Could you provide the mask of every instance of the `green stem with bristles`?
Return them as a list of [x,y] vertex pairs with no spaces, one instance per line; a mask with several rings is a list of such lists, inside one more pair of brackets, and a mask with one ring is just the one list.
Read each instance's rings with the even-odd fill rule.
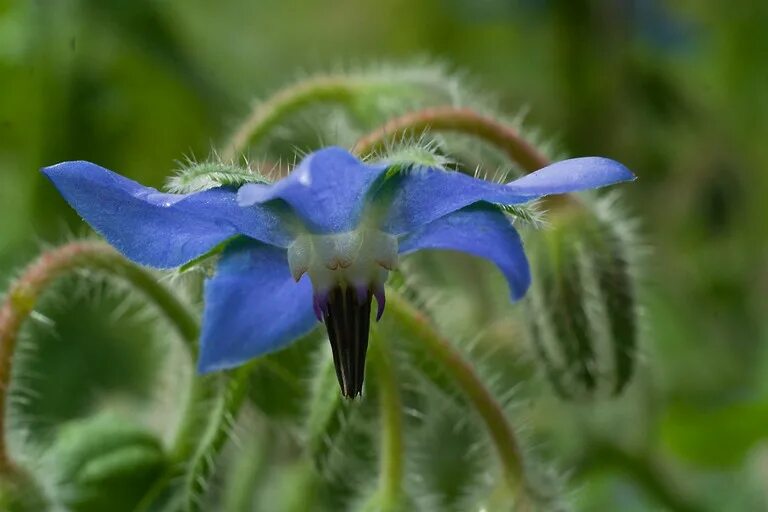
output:
[[229,435],[229,430],[245,399],[252,363],[244,366],[225,375],[218,374],[193,377],[183,413],[171,446],[169,452],[169,469],[157,479],[144,495],[134,512],[147,512],[157,507],[158,501],[173,482],[180,481],[183,489],[181,494],[183,502],[182,509],[187,512],[199,511],[201,506],[200,498],[204,493],[206,484],[214,469],[215,458],[223,447]]
[[345,103],[350,101],[361,86],[361,82],[350,79],[346,77],[329,75],[317,77],[302,81],[281,90],[265,101],[256,105],[251,113],[235,132],[230,139],[224,146],[221,156],[224,161],[234,160],[246,150],[248,146],[257,144],[267,135],[272,128],[288,116],[311,104],[318,103]]
[[164,314],[181,336],[190,354],[194,359],[196,352],[196,343],[199,330],[195,315],[172,292],[158,282],[153,274],[128,261],[108,245],[100,242],[73,242],[45,252],[22,273],[11,285],[0,308],[0,474],[11,474],[15,470],[7,451],[6,424],[8,391],[12,375],[13,358],[23,324],[33,311],[39,299],[53,282],[64,275],[81,269],[96,270],[120,277],[145,294]]
[[[202,510],[199,498],[206,490],[205,486],[214,469],[215,457],[221,450],[229,437],[231,428],[247,394],[248,384],[251,372],[258,359],[231,372],[215,400],[212,411],[206,406],[204,411],[200,411],[211,418],[201,436],[194,429],[188,440],[184,438],[184,432],[177,437],[177,444],[172,454],[174,458],[172,462],[185,465],[185,511],[192,512]],[[198,382],[210,378],[206,376],[197,378]]]
[[393,512],[401,510],[403,498],[404,450],[402,404],[398,382],[394,367],[391,347],[387,341],[377,334],[375,330],[371,334],[372,347],[374,351],[373,361],[378,384],[382,428],[381,449],[381,470],[380,475],[379,502],[381,512]]
[[387,144],[408,134],[419,134],[429,131],[453,131],[478,137],[503,151],[513,161],[517,163],[526,171],[533,171],[550,164],[549,158],[530,143],[512,126],[506,125],[491,117],[486,116],[468,108],[445,106],[414,111],[392,119],[367,135],[359,139],[353,149],[354,153],[364,156],[381,151]]
[[152,510],[168,485],[177,480],[183,480],[183,511],[192,512],[200,510],[202,505],[200,498],[206,490],[206,484],[214,470],[215,458],[221,450],[229,437],[230,429],[246,397],[250,375],[254,367],[262,360],[256,360],[230,372],[223,374],[193,376],[185,407],[170,450],[170,469],[158,479],[145,495],[137,507],[136,512]]
[[309,106],[319,104],[335,104],[350,107],[354,106],[354,102],[366,95],[372,96],[379,92],[384,93],[402,90],[415,89],[428,91],[441,90],[446,97],[450,96],[450,87],[445,84],[445,80],[428,80],[423,78],[391,76],[383,73],[379,75],[369,75],[362,73],[348,75],[340,74],[321,75],[305,79],[280,90],[263,102],[257,104],[245,120],[224,145],[221,154],[222,161],[231,161],[242,155],[249,146],[256,145],[264,139],[272,129],[291,115]]
[[500,460],[504,478],[510,488],[515,491],[520,510],[530,508],[531,495],[533,488],[528,478],[522,450],[513,427],[507,419],[501,406],[476,373],[472,366],[449,341],[439,334],[428,319],[395,290],[387,289],[387,315],[397,323],[401,333],[415,342],[421,343],[442,367],[465,396],[476,411],[486,427]]

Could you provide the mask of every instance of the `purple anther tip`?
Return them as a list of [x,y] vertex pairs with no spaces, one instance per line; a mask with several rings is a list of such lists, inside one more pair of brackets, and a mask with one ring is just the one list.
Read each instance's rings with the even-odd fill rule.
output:
[[326,293],[321,293],[313,295],[313,309],[316,317],[321,323],[324,321],[324,317],[327,312],[328,306],[328,297]]
[[379,321],[383,314],[385,307],[386,300],[385,297],[385,290],[383,286],[378,286],[373,289],[374,298],[375,296],[377,303],[377,308],[376,321]]

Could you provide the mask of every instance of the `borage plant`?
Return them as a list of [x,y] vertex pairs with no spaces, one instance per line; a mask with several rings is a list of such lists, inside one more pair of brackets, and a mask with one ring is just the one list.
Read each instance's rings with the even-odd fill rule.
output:
[[[524,298],[532,277],[517,226],[541,217],[533,202],[542,197],[554,226],[548,231],[525,230],[534,251],[534,294],[524,319],[507,316],[506,331],[519,332],[515,325],[527,325],[532,346],[557,392],[563,397],[590,394],[604,388],[620,393],[631,375],[636,330],[630,244],[599,199],[555,196],[635,179],[631,172],[612,159],[589,157],[550,162],[515,126],[468,106],[439,106],[439,101],[468,102],[442,70],[383,72],[317,77],[288,88],[257,106],[220,155],[204,163],[191,162],[169,181],[169,192],[157,192],[90,162],[66,162],[42,169],[64,198],[117,252],[98,242],[74,242],[46,253],[13,284],[0,315],[3,390],[10,382],[13,352],[21,325],[46,287],[60,274],[82,267],[121,277],[148,296],[174,323],[197,360],[198,375],[191,378],[188,403],[170,448],[146,431],[121,428],[119,420],[99,419],[70,428],[69,442],[51,449],[75,468],[52,483],[1,451],[8,501],[21,508],[46,502],[76,510],[93,510],[111,492],[105,482],[129,478],[141,483],[115,510],[224,509],[234,507],[223,492],[210,489],[211,481],[228,490],[237,479],[238,454],[221,454],[243,403],[262,414],[242,428],[241,436],[289,437],[300,450],[294,460],[315,462],[306,487],[306,510],[502,510],[565,507],[560,481],[550,479],[523,448],[508,413],[509,389],[498,389],[464,343],[446,338],[438,329],[441,308],[429,303],[435,285],[417,286],[425,266],[402,257],[424,250],[444,250],[489,260],[502,272],[511,302]],[[269,434],[270,407],[248,393],[259,368],[314,331],[318,322],[324,324],[331,350],[314,340],[297,344],[318,362],[286,369],[307,401],[286,432]],[[320,147],[300,156],[295,166],[249,164],[243,157],[248,148],[265,162],[282,162],[278,141],[270,135],[274,126],[290,127],[290,117],[309,107],[329,103],[348,116],[327,132],[355,144]],[[155,281],[141,266],[181,270],[182,275],[205,275],[201,331],[184,296]],[[487,297],[476,295],[488,272],[465,258],[457,268],[477,282],[460,285],[468,301],[495,301],[496,288],[486,286]],[[235,488],[240,505],[262,510],[255,481]],[[463,172],[486,161],[503,169],[498,182]],[[494,364],[504,383],[525,378],[517,365]],[[374,380],[364,380],[370,336]],[[470,448],[485,457],[474,471],[466,453]],[[463,144],[468,136],[488,143],[480,150]],[[442,441],[457,454],[442,463]],[[328,380],[330,360],[342,395]],[[100,435],[105,439],[95,448],[86,441]],[[441,424],[459,422],[442,437]],[[514,180],[505,179],[515,171],[531,172]],[[448,477],[443,463],[459,465]],[[272,505],[268,510],[289,510],[289,505]],[[600,350],[609,350],[609,369]]]

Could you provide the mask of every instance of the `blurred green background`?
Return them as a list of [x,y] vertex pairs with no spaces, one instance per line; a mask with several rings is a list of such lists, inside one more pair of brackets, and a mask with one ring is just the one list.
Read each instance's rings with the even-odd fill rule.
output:
[[[358,64],[409,61],[422,55],[441,60],[498,96],[509,113],[529,107],[528,121],[571,155],[602,155],[618,159],[634,170],[640,180],[624,189],[627,207],[639,220],[648,251],[643,272],[644,333],[640,375],[647,392],[640,401],[631,391],[600,426],[606,435],[641,421],[643,441],[629,440],[674,489],[709,510],[761,510],[768,497],[768,148],[768,2],[749,0],[419,0],[300,2],[280,0],[0,0],[0,277],[4,283],[47,242],[61,241],[86,229],[37,169],[42,166],[73,158],[93,161],[149,185],[158,186],[184,156],[207,157],[248,111],[250,103],[305,73]],[[157,369],[157,348],[148,341],[136,349],[140,321],[129,331],[98,326],[98,307],[78,294],[45,307],[67,335],[56,336],[42,324],[33,360],[35,394],[23,407],[42,432],[59,421],[78,417],[105,399],[144,401],[152,394],[145,377]],[[581,510],[664,510],[639,469],[612,453],[594,450],[589,470],[576,471],[574,500]],[[597,405],[563,405],[574,417],[592,415]],[[126,302],[105,292],[100,310],[115,313],[109,301]],[[552,452],[577,440],[558,441],[556,433],[548,442]],[[566,473],[579,464],[562,448]],[[73,374],[89,382],[72,387]]]

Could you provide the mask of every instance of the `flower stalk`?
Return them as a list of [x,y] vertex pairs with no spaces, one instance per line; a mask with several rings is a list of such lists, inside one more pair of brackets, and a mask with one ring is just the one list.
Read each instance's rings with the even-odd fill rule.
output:
[[302,80],[278,91],[265,101],[255,105],[250,114],[224,145],[221,154],[223,161],[230,161],[240,156],[248,147],[260,143],[278,125],[291,115],[309,106],[317,104],[327,104],[344,106],[353,111],[365,104],[367,99],[381,96],[392,95],[396,97],[409,96],[422,91],[438,91],[448,99],[452,94],[451,83],[445,83],[447,79],[443,73],[426,70],[420,68],[418,72],[389,74],[364,72],[347,74],[342,73],[319,75]]
[[[227,381],[216,398],[211,412],[209,401],[206,405],[204,414],[210,419],[201,437],[196,429],[183,431],[177,437],[173,461],[186,466],[185,485],[186,510],[191,512],[201,510],[200,496],[205,492],[207,483],[215,467],[215,457],[221,450],[228,439],[231,428],[247,394],[249,378],[254,366],[258,361],[239,368],[227,376]],[[211,387],[205,381],[213,377],[196,377],[194,386]],[[193,454],[185,446],[194,448]],[[185,433],[192,433],[187,439]],[[199,408],[202,404],[194,404]],[[199,437],[197,443],[193,442]]]
[[382,151],[391,140],[396,140],[409,133],[422,133],[428,131],[453,131],[475,136],[499,148],[513,161],[518,163],[524,170],[531,171],[544,167],[550,163],[550,159],[527,141],[516,129],[497,120],[468,108],[445,106],[414,111],[392,119],[380,127],[358,140],[353,149],[354,153],[363,156]]
[[234,160],[250,146],[258,143],[278,124],[287,116],[313,103],[344,103],[350,101],[361,84],[357,81],[342,76],[326,75],[299,82],[279,91],[267,100],[256,105],[248,117],[237,129],[230,139],[224,146],[221,156],[224,161]]
[[372,348],[375,354],[373,360],[378,383],[381,421],[383,432],[381,443],[380,500],[380,508],[382,512],[394,512],[400,510],[403,498],[404,451],[403,430],[402,405],[397,378],[392,357],[392,349],[388,342],[374,330],[372,334]]
[[402,332],[423,344],[434,358],[438,361],[476,410],[486,427],[500,459],[505,481],[515,492],[522,510],[528,508],[529,494],[532,490],[527,474],[522,450],[513,428],[507,419],[501,406],[478,376],[471,365],[450,342],[438,333],[427,318],[396,291],[389,289],[388,293],[389,297],[389,315],[399,326]]
[[45,252],[23,272],[21,276],[11,285],[0,308],[0,474],[13,474],[15,470],[7,450],[6,429],[8,392],[12,376],[13,358],[23,324],[33,311],[37,302],[44,292],[54,281],[68,273],[84,269],[101,271],[124,279],[136,289],[144,293],[164,314],[180,335],[193,358],[197,355],[195,345],[198,334],[198,323],[193,313],[149,272],[128,261],[108,245],[100,242],[73,242]]

